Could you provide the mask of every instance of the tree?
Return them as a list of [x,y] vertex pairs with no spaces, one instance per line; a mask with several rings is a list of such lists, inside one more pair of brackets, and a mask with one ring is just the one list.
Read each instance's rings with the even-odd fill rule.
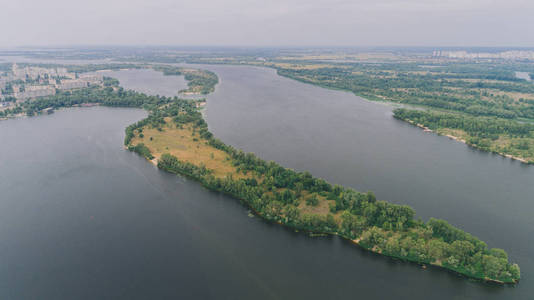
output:
[[457,267],[459,263],[459,261],[456,257],[452,256],[451,256],[447,258],[447,264],[453,267]]
[[484,272],[488,277],[493,278],[498,278],[500,274],[500,273],[504,268],[507,262],[503,260],[491,255],[483,255],[482,260],[482,264]]
[[430,256],[431,259],[435,261],[441,259],[446,256],[446,255],[448,251],[448,244],[440,240],[436,239],[432,239],[428,244],[428,252]]
[[469,257],[471,257],[474,251],[474,245],[467,241],[463,241],[457,240],[452,243],[450,248],[451,254],[455,256],[459,261],[462,265],[466,263]]
[[377,227],[371,227],[370,229],[364,232],[363,233],[361,237],[361,242],[370,247],[372,247],[376,245],[380,246],[384,241],[385,237],[383,232]]
[[294,194],[291,190],[287,189],[283,191],[281,195],[281,199],[284,204],[292,204],[295,199],[295,195]]
[[512,278],[517,279],[521,278],[520,277],[520,269],[518,265],[516,264],[512,264],[509,269],[509,271],[511,274]]
[[373,203],[376,202],[376,198],[375,194],[371,191],[368,191],[367,194],[367,199],[369,203]]
[[396,237],[392,236],[386,242],[385,248],[386,252],[392,255],[400,255],[400,245],[398,240]]
[[334,218],[335,217],[331,214],[327,214],[326,221],[328,227],[333,230],[337,229],[338,225]]
[[300,210],[296,207],[292,205],[288,205],[284,208],[285,212],[284,213],[288,219],[294,222],[295,221],[299,219],[300,215]]
[[502,249],[497,248],[493,248],[491,249],[490,250],[490,254],[498,258],[508,260],[508,256],[506,252]]
[[302,182],[297,182],[295,185],[295,187],[296,197],[300,197],[302,194],[303,189],[304,191],[304,186]]
[[315,193],[313,194],[309,197],[306,200],[306,204],[310,206],[317,206],[319,202],[317,195]]

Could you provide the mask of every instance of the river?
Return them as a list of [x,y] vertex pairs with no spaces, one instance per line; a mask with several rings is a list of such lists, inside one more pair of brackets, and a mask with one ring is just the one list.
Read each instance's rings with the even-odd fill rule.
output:
[[[393,119],[390,106],[366,101],[349,93],[320,88],[278,76],[273,69],[238,66],[204,66],[220,75],[220,83],[208,100],[206,115],[210,130],[227,143],[299,170],[309,170],[316,176],[363,191],[373,190],[380,199],[411,205],[424,221],[431,216],[443,218],[486,241],[490,246],[504,248],[522,268],[522,281],[515,287],[494,286],[468,280],[442,270],[401,262],[370,253],[336,237],[314,238],[248,216],[248,210],[234,199],[203,189],[198,183],[160,171],[142,158],[121,148],[124,128],[145,115],[142,110],[95,107],[67,109],[50,115],[0,122],[0,189],[2,193],[0,204],[0,279],[0,299],[165,299],[188,298],[322,299],[345,298],[388,299],[528,299],[534,292],[528,278],[534,271],[532,236],[534,228],[532,196],[534,192],[534,168],[499,156],[484,153]],[[133,70],[110,73],[126,87],[163,95],[172,95],[185,84],[181,77],[165,77],[154,71]],[[168,83],[175,81],[177,89]]]

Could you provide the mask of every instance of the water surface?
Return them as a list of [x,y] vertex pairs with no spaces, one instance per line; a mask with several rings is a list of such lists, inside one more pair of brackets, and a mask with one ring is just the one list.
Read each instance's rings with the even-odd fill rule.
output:
[[[487,241],[489,245],[504,248],[522,268],[523,280],[517,287],[497,287],[470,281],[444,271],[431,268],[424,270],[413,264],[400,262],[367,252],[339,238],[314,238],[247,216],[248,212],[238,201],[206,190],[195,182],[159,171],[144,159],[123,149],[124,128],[147,115],[141,110],[97,107],[61,110],[51,115],[0,122],[0,258],[0,299],[135,299],[218,298],[290,299],[295,298],[323,299],[342,298],[390,299],[528,299],[534,292],[529,280],[534,269],[530,239],[533,233],[532,208],[534,169],[508,159],[470,149],[462,144],[424,132],[391,117],[391,107],[366,101],[347,93],[323,89],[278,76],[270,69],[230,66],[205,66],[217,73],[222,81],[208,100],[207,119],[211,131],[225,142],[299,170],[307,170],[330,181],[363,190],[374,190],[380,199],[412,205],[423,220],[433,216],[444,218]],[[132,70],[119,73],[121,82],[131,88],[144,88],[146,70]],[[151,91],[163,95],[171,91],[166,84]],[[155,84],[166,79],[161,74],[149,71]]]
[[135,90],[135,91],[151,95],[157,95],[171,97],[178,96],[179,91],[187,88],[187,83],[183,76],[163,76],[161,72],[158,72],[151,69],[139,69],[135,70],[105,71],[98,72],[98,74],[115,78],[119,80],[121,86],[127,89]]
[[[515,288],[506,288],[499,290],[510,298],[523,299],[534,292],[527,283],[534,270],[532,237],[534,233],[534,184],[534,168],[500,156],[479,151],[458,142],[422,130],[393,118],[391,106],[367,101],[350,93],[325,89],[277,76],[274,70],[250,67],[230,66],[204,66],[218,73],[223,82],[208,100],[207,119],[211,131],[224,141],[244,150],[254,152],[268,160],[273,160],[298,170],[306,170],[333,183],[353,187],[362,191],[373,190],[380,199],[415,207],[418,217],[426,220],[430,217],[443,218],[486,241],[490,247],[505,248],[512,259],[522,267],[522,282]],[[446,298],[461,295],[486,297],[483,293],[493,289],[483,285],[471,286],[468,282],[458,283],[464,287],[453,291],[444,286],[440,278],[432,282],[432,287]],[[387,286],[395,293],[395,283]],[[498,298],[501,294],[491,294]]]

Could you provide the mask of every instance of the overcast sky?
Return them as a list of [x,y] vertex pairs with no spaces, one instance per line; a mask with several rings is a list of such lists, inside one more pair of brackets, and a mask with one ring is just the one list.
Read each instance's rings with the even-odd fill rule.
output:
[[283,0],[64,0],[0,0],[0,47],[7,47],[31,45],[159,45],[270,46],[534,46],[534,1],[529,0]]

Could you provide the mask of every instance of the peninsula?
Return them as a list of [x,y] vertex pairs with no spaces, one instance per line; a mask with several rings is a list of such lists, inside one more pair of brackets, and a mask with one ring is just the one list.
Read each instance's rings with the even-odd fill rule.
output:
[[251,153],[245,153],[216,139],[209,131],[200,111],[202,101],[177,100],[158,107],[145,119],[128,127],[126,131],[125,145],[132,151],[139,153],[165,171],[186,176],[202,183],[206,188],[233,196],[252,209],[257,215],[269,220],[298,230],[337,235],[352,241],[362,247],[376,253],[404,260],[441,267],[464,275],[471,278],[500,283],[517,283],[521,277],[518,264],[511,264],[505,251],[501,249],[489,249],[484,242],[444,221],[432,218],[426,223],[414,219],[415,211],[410,207],[377,200],[372,192],[363,193],[337,185],[333,185],[322,179],[314,177],[308,172],[298,172],[283,167],[274,162],[267,162]]
[[[126,128],[125,144],[128,149],[138,153],[154,163],[161,169],[172,173],[184,175],[198,181],[207,188],[227,194],[239,200],[263,218],[302,231],[336,235],[349,240],[372,252],[425,265],[432,265],[453,271],[471,278],[498,283],[517,283],[520,278],[519,265],[510,263],[506,252],[501,249],[489,249],[484,242],[442,220],[431,218],[427,223],[414,219],[415,212],[411,207],[378,200],[372,192],[362,193],[349,188],[331,184],[306,172],[297,172],[273,162],[267,162],[251,153],[245,153],[216,139],[209,131],[200,111],[205,100],[186,100],[174,97],[150,96],[121,88],[116,81],[104,77],[104,85],[62,92],[18,105],[15,111],[30,115],[48,108],[54,109],[91,103],[100,105],[145,108],[149,113],[148,117]],[[197,90],[212,91],[217,81],[206,71],[196,69],[195,74],[208,80],[199,80]],[[175,74],[170,66],[167,73]]]

